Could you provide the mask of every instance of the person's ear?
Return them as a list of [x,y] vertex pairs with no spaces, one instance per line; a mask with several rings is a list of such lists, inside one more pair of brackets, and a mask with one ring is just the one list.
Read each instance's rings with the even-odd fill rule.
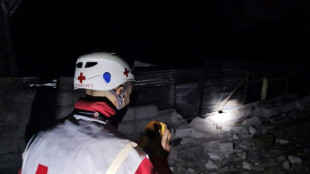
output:
[[120,87],[117,87],[115,91],[117,95],[120,95],[122,90],[123,90],[124,87],[122,86],[118,86]]

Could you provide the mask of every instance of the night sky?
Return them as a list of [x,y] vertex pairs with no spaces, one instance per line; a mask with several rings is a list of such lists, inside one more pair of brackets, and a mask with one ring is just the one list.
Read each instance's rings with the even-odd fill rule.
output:
[[195,0],[147,0],[131,1],[109,0],[24,0],[10,20],[11,32],[19,66],[22,74],[26,76],[31,75],[44,76],[73,75],[75,59],[82,54],[97,50],[116,52],[131,61],[136,60],[167,66],[194,66],[199,65],[206,59],[259,60],[273,63],[277,62],[305,64],[304,58],[309,58],[309,40],[310,36],[309,5],[302,1],[284,0],[280,2],[272,1],[221,0],[217,1]]

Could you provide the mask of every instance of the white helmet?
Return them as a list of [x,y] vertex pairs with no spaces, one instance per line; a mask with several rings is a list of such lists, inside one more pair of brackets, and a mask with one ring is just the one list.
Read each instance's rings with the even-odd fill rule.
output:
[[74,89],[89,89],[93,90],[106,91],[111,90],[128,81],[134,81],[134,76],[130,67],[126,62],[119,57],[110,53],[100,52],[93,53],[87,54],[78,58],[76,64],[74,78]]

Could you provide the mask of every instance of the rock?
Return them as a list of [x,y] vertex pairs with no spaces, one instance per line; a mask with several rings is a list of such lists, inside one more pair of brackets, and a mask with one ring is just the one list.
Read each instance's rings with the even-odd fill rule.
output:
[[297,164],[297,163],[301,164],[302,163],[302,159],[298,157],[292,155],[288,155],[288,160],[293,164]]
[[173,137],[171,138],[175,139],[178,138],[189,137],[191,134],[192,129],[190,128],[184,128],[182,129],[175,129],[175,132]]
[[187,144],[195,144],[196,143],[196,139],[191,137],[186,137],[182,139],[181,142],[182,145]]
[[289,170],[290,168],[290,162],[288,161],[284,161],[282,165],[284,169]]
[[210,170],[215,169],[216,169],[219,167],[215,164],[210,160],[209,159],[206,165],[205,163],[205,167]]
[[219,148],[220,152],[224,155],[224,157],[228,158],[230,154],[232,154],[234,151],[233,147],[233,143],[231,142],[224,142],[219,144]]
[[252,126],[249,127],[249,131],[251,135],[252,136],[253,136],[257,134],[257,130]]
[[245,150],[256,150],[256,146],[255,143],[254,143],[250,140],[244,140],[242,141],[238,144],[238,148]]
[[218,141],[208,141],[203,143],[204,152],[206,152],[218,150],[220,142]]
[[219,160],[223,159],[222,158],[220,152],[216,151],[211,151],[213,152],[209,152],[208,155],[210,159],[214,161]]
[[290,142],[288,140],[280,139],[275,139],[275,143],[280,144],[288,144]]
[[252,166],[249,162],[245,161],[243,162],[242,163],[242,168],[244,169],[251,170],[252,168]]
[[242,125],[257,125],[262,123],[262,121],[256,116],[249,118],[241,122]]

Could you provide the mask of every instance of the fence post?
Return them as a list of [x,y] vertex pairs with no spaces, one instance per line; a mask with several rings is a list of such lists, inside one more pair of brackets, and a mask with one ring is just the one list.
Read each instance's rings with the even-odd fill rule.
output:
[[170,96],[169,105],[170,107],[174,107],[175,105],[175,84],[170,84]]
[[229,95],[225,98],[225,100],[221,103],[220,104],[217,109],[218,112],[219,110],[219,113],[222,109],[222,108],[230,99],[241,85],[242,83],[248,79],[249,73],[246,73],[246,74],[237,85],[233,90],[234,91],[231,91]]
[[263,78],[262,85],[261,96],[261,100],[265,100],[267,96],[268,81],[268,79],[267,78]]

